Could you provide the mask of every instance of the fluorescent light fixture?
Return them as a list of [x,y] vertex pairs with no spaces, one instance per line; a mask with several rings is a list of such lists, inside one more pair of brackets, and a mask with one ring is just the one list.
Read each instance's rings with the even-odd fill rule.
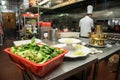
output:
[[39,3],[38,4],[38,5],[42,5],[50,1],[48,0],[44,0]]
[[6,5],[8,3],[5,1],[1,1],[2,6],[3,5]]

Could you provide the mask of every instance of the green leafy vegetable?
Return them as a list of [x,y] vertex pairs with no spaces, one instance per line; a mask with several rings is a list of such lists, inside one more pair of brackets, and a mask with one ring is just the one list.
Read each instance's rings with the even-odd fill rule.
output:
[[13,53],[25,58],[32,61],[36,63],[40,63],[41,64],[55,57],[64,52],[64,50],[62,49],[58,49],[54,47],[46,45],[41,45],[41,46],[36,44],[35,41],[35,40],[33,37],[31,40],[31,43],[25,44],[22,45],[18,47],[19,46],[14,46],[10,48],[10,51],[13,52]]

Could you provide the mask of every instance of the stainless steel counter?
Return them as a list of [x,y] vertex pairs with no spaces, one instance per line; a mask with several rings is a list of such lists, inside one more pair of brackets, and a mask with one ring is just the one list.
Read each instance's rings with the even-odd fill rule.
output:
[[[93,77],[94,75],[93,80],[98,78],[96,78],[97,76],[98,66],[99,66],[98,64],[100,61],[105,59],[112,55],[116,52],[120,50],[120,46],[118,45],[113,45],[112,47],[108,47],[98,48],[97,49],[103,50],[104,53],[92,55],[89,55],[83,58],[79,58],[73,59],[64,58],[64,60],[62,64],[47,75],[46,76],[41,78],[37,76],[35,76],[35,79],[38,80],[63,80],[79,72],[80,71],[85,69],[93,64],[97,65],[95,67]],[[42,41],[49,45],[57,44],[59,42],[50,41],[46,40]],[[84,42],[89,42],[89,39],[85,38],[80,38],[80,40],[82,40]]]
[[[56,67],[57,68],[52,71],[53,72],[47,73],[49,74],[44,77],[41,77],[43,78],[34,75],[36,80],[63,80],[81,71],[81,70],[85,70],[85,69],[93,64],[97,61],[97,57],[92,55],[93,56],[89,55],[88,56],[81,58],[67,58],[65,57],[63,62],[60,66]],[[44,40],[42,41],[49,45],[57,44],[58,42],[51,41],[47,40]]]
[[[100,61],[112,55],[116,52],[120,50],[120,45],[118,45],[114,44],[114,45],[111,46],[113,47],[106,47],[108,46],[102,47],[93,47],[94,48],[99,49],[97,50],[102,50],[104,52],[100,54],[95,54],[93,55],[97,56],[99,62]],[[80,38],[81,40],[87,43],[89,42],[89,39],[87,38]],[[91,49],[92,47],[92,46],[89,46]]]
[[87,56],[86,58],[82,59],[78,58],[80,59],[64,59],[63,63],[61,65],[51,72],[46,76],[42,78],[38,77],[35,78],[38,80],[63,80],[81,71],[82,70],[86,69],[87,67],[92,65],[92,64],[96,62],[97,58],[94,56]]
[[[96,49],[102,50],[104,52],[100,54],[94,54],[94,57],[95,55],[98,59],[96,63],[95,64],[93,76],[93,80],[97,80],[97,77],[98,73],[97,75],[99,67],[99,62],[106,59],[112,55],[118,52],[120,55],[120,44],[116,44],[112,45],[112,47],[106,47],[108,46],[100,48],[97,47]],[[89,39],[85,38],[81,38],[81,40],[87,43],[89,42]],[[115,76],[115,80],[117,80],[118,75],[118,71],[117,71]],[[118,64],[119,66],[120,64],[120,63]],[[120,67],[116,68],[119,69],[119,68]],[[107,41],[106,40],[106,42],[107,42]],[[116,40],[116,42],[117,42],[117,41]],[[120,61],[119,60],[119,62],[120,62]]]

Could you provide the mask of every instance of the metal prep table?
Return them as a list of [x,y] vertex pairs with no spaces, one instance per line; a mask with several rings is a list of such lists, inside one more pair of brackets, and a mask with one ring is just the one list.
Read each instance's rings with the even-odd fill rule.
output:
[[[39,77],[34,75],[32,76],[36,79],[33,80],[63,80],[77,73],[82,70],[86,70],[85,69],[93,64],[95,64],[94,68],[93,79],[93,80],[97,80],[97,75],[99,66],[99,62],[106,59],[110,56],[114,54],[116,52],[120,50],[120,46],[116,45],[113,45],[113,47],[96,48],[102,50],[103,50],[104,53],[99,54],[91,55],[88,56],[83,59],[79,58],[75,59],[71,59],[69,60],[65,58],[62,64],[55,69],[47,75],[44,77]],[[47,40],[44,40],[42,41],[49,45],[57,44],[58,42],[51,41]],[[85,42],[89,42],[89,39],[87,38],[80,38],[81,41]]]
[[97,59],[95,56],[89,56],[85,59],[80,59],[74,60],[76,59],[70,60],[64,60],[62,64],[54,70],[51,72],[46,76],[42,78],[38,77],[36,77],[36,80],[63,80],[81,71],[82,70],[83,70],[88,67],[95,63]]
[[[67,58],[64,58],[64,60],[62,64],[57,67],[52,72],[48,73],[49,74],[44,77],[40,77],[33,75],[34,79],[37,80],[63,80],[81,71],[86,72],[86,71],[83,71],[86,70],[86,68],[87,68],[93,64],[97,61],[97,57],[95,56],[91,56],[89,55],[83,58],[72,59],[71,57],[71,59]],[[49,45],[57,44],[59,42],[56,42],[52,41],[52,42],[48,40],[43,40],[43,42],[47,43]],[[85,79],[83,80],[86,80],[86,75],[82,76],[85,77],[81,80]]]
[[[112,47],[103,47],[103,48],[96,48],[100,50],[103,50],[103,53],[100,54],[94,54],[98,58],[98,61],[95,63],[95,67],[94,67],[93,80],[97,80],[97,76],[98,74],[97,73],[98,73],[98,69],[99,69],[99,62],[106,59],[117,52],[119,52],[120,53],[119,51],[120,51],[120,45],[116,45],[116,44],[112,45]],[[81,38],[82,41],[84,41],[84,42],[89,42],[89,39],[86,38]],[[116,73],[115,80],[117,80],[117,77],[118,77],[118,72]],[[119,68],[120,63],[118,64],[118,68]],[[118,71],[119,69],[117,71]],[[119,61],[120,62],[120,61]]]

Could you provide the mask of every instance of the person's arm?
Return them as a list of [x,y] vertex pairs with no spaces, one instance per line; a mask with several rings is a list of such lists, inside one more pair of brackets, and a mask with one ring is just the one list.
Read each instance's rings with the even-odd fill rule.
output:
[[91,28],[93,32],[95,28],[94,25],[94,21],[92,19],[91,24]]

